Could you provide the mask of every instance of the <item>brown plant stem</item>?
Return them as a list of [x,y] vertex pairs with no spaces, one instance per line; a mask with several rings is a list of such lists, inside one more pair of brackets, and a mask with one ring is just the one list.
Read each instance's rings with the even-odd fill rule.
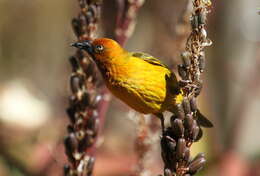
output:
[[166,176],[186,176],[195,175],[204,165],[206,161],[204,154],[200,153],[193,160],[190,155],[191,147],[193,143],[198,141],[202,136],[202,131],[201,126],[207,127],[211,126],[210,122],[203,116],[197,108],[197,97],[200,93],[202,88],[202,83],[201,74],[203,73],[205,66],[205,57],[204,48],[211,45],[211,41],[207,37],[207,33],[205,27],[208,10],[211,4],[210,0],[206,1],[198,0],[192,0],[193,9],[190,21],[192,30],[187,40],[185,51],[181,54],[182,64],[178,65],[178,71],[181,78],[179,84],[184,96],[182,103],[176,105],[176,111],[171,118],[171,126],[167,128],[161,139],[162,157],[165,165],[164,174]]
[[[70,164],[64,167],[64,176],[90,176],[92,175],[95,159],[94,153],[96,148],[95,144],[97,139],[99,129],[100,121],[103,121],[100,115],[104,100],[98,85],[100,80],[97,74],[96,68],[87,55],[78,49],[74,56],[69,57],[72,68],[72,72],[70,78],[70,86],[72,94],[69,98],[69,106],[67,109],[67,113],[70,119],[70,123],[68,126],[68,135],[64,141],[66,153]],[[72,26],[75,34],[79,41],[88,40],[93,40],[95,32],[97,28],[97,24],[99,19],[101,2],[100,0],[78,0],[80,9],[78,16],[72,20]]]

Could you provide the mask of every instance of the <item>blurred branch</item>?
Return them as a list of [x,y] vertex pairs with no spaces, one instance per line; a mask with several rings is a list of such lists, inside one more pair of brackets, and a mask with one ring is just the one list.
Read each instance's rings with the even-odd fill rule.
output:
[[[72,68],[72,73],[70,77],[70,86],[72,94],[69,98],[69,105],[67,112],[70,119],[70,125],[68,125],[68,135],[64,141],[67,156],[71,165],[65,166],[64,171],[65,176],[90,176],[92,175],[95,159],[94,153],[96,148],[95,144],[98,136],[99,123],[104,113],[101,111],[104,106],[104,100],[98,85],[100,79],[97,75],[97,71],[95,65],[90,61],[89,57],[79,50],[77,50],[74,56],[70,57],[70,61]],[[80,11],[77,17],[72,20],[72,26],[75,34],[79,41],[88,40],[92,40],[95,33],[100,15],[101,0],[79,0]],[[100,110],[102,115],[100,117]]]
[[139,9],[143,4],[146,1],[144,0],[117,0],[118,8],[118,12],[117,16],[116,23],[115,37],[118,42],[121,46],[124,46],[127,41],[131,36],[135,28],[136,20],[136,16]]
[[176,105],[176,113],[171,118],[171,127],[167,128],[161,139],[162,157],[165,165],[164,172],[164,176],[186,176],[195,175],[204,165],[206,161],[204,154],[200,153],[193,160],[190,155],[190,150],[193,143],[198,141],[202,136],[202,131],[201,126],[208,127],[212,125],[202,116],[197,108],[196,98],[200,94],[202,87],[202,83],[201,74],[203,73],[205,65],[205,55],[204,48],[211,45],[212,42],[207,38],[207,33],[205,27],[209,7],[211,6],[210,0],[205,1],[199,0],[193,0],[193,9],[190,21],[192,29],[191,33],[187,40],[185,52],[181,53],[182,64],[178,65],[178,71],[181,78],[180,82],[184,96],[182,103]]

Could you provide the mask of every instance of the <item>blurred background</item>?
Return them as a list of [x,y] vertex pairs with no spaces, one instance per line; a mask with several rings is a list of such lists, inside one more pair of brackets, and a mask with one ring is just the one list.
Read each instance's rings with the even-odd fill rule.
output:
[[[76,40],[70,25],[72,17],[76,15],[78,10],[78,4],[76,0],[71,1],[51,0],[18,0],[14,1],[0,0],[0,124],[0,176],[47,176],[62,175],[63,166],[66,161],[63,146],[63,140],[68,122],[65,110],[69,93],[68,80],[70,73],[68,58],[75,50],[68,45]],[[208,160],[207,165],[199,175],[246,176],[260,176],[260,137],[259,132],[260,120],[260,17],[258,13],[260,6],[260,0],[231,0],[227,1],[214,1],[208,21],[208,35],[214,44],[206,49],[207,61],[206,70],[204,74],[204,87],[198,102],[202,112],[213,121],[215,128],[204,130],[204,138],[194,145],[192,150],[194,153],[205,152]],[[127,49],[148,52],[164,61],[168,65],[176,69],[185,38],[180,37],[181,25],[180,20],[186,7],[187,1],[183,0],[147,0],[138,14],[136,29],[126,46]],[[113,97],[108,109],[105,125],[100,138],[100,143],[95,170],[95,175],[101,176],[106,175],[129,175],[134,166],[136,158],[133,145],[135,137],[135,125],[129,118],[129,109]],[[116,0],[104,1],[100,26],[98,36],[113,37],[116,12]],[[154,176],[162,172],[162,162],[160,157],[159,134],[156,133],[151,168]]]

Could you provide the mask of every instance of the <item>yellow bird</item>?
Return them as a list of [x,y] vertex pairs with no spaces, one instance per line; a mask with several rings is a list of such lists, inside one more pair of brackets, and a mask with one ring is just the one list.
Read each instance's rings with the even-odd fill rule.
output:
[[135,110],[144,114],[154,114],[162,120],[163,129],[164,127],[162,112],[167,111],[174,112],[175,105],[181,103],[183,99],[182,91],[180,89],[175,75],[163,64],[159,60],[148,54],[136,52],[129,52],[124,49],[114,40],[106,38],[100,38],[93,41],[86,41],[74,43],[71,45],[73,46],[86,51],[93,59],[96,63],[104,79],[107,88],[118,98]]

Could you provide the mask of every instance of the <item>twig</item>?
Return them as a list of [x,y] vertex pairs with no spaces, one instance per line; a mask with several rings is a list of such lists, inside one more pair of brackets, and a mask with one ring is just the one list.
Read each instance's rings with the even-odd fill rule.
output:
[[[96,68],[86,55],[82,51],[78,50],[74,56],[70,57],[70,61],[72,68],[72,73],[70,77],[70,86],[72,94],[69,98],[69,106],[67,110],[67,113],[70,119],[70,125],[68,125],[68,135],[64,141],[67,156],[69,160],[70,164],[64,167],[64,176],[90,176],[92,175],[95,159],[94,155],[95,147],[95,141],[96,143],[100,119],[100,103],[103,98],[100,91],[97,87],[99,78],[96,75]],[[86,40],[92,40],[94,36],[97,27],[97,23],[100,15],[100,10],[101,0],[79,0],[80,11],[77,17],[72,20],[72,26],[75,34],[79,41]]]
[[197,119],[203,117],[197,109],[196,98],[200,93],[202,86],[201,73],[203,73],[205,65],[205,57],[204,48],[211,45],[211,41],[207,37],[207,33],[205,29],[206,20],[208,9],[211,5],[210,0],[193,0],[193,11],[190,20],[192,28],[192,31],[186,43],[186,49],[181,55],[183,64],[178,65],[178,71],[181,78],[180,83],[184,96],[182,104],[176,104],[176,113],[171,118],[171,127],[169,127],[163,135],[161,140],[162,156],[165,165],[164,174],[166,176],[187,176],[196,174],[204,165],[206,161],[204,154],[198,154],[195,158],[191,159],[190,154],[190,150],[193,143],[199,140],[202,136],[202,131],[199,125],[205,125]]

